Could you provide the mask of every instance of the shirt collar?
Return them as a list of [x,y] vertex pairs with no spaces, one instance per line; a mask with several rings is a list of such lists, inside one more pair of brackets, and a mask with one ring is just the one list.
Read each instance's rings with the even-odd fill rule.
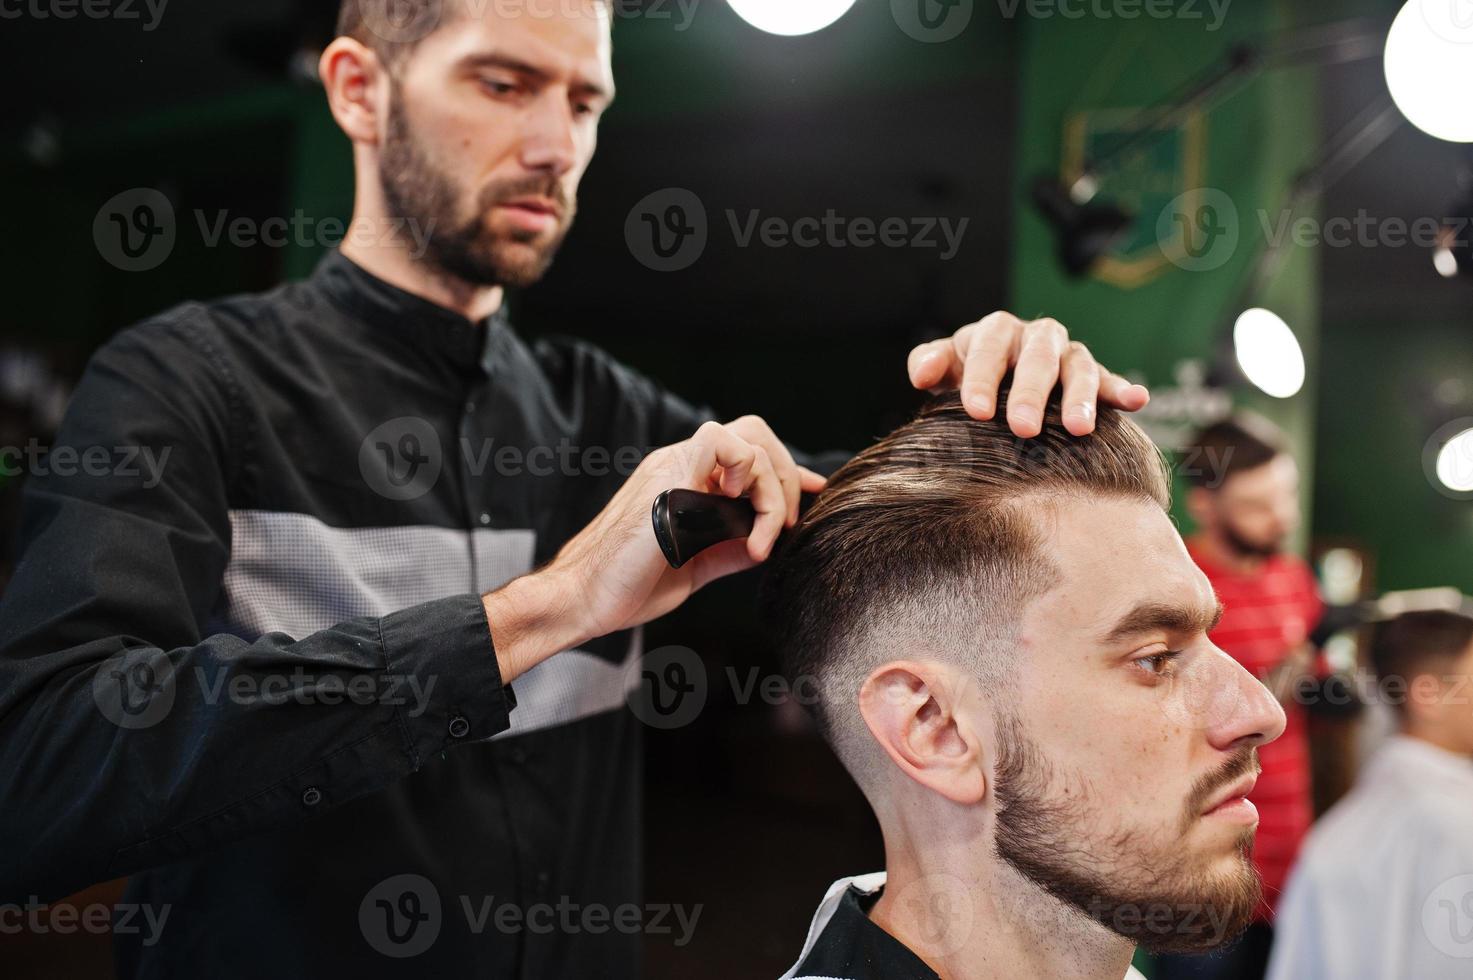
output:
[[479,321],[473,321],[453,311],[378,278],[334,249],[321,260],[310,279],[311,284],[326,294],[333,303],[375,329],[391,334],[421,350],[443,354],[472,370],[483,370],[496,340],[508,329],[505,307]]
[[1402,734],[1389,736],[1382,748],[1378,761],[1379,767],[1399,773],[1415,772],[1420,781],[1447,789],[1455,786],[1473,794],[1473,759],[1444,749],[1420,739]]
[[[798,961],[779,980],[867,980],[872,977],[887,980],[939,980],[939,976],[906,946],[871,920],[867,915],[885,886],[887,875],[883,871],[840,879],[830,886],[814,917]],[[1133,965],[1128,968],[1124,980],[1146,980]]]
[[884,887],[886,876],[884,871],[842,879],[830,887],[813,920],[799,962],[783,976],[789,978],[841,978],[845,980],[866,980],[871,977],[899,980],[939,980],[938,975],[905,945],[869,919],[868,913]]

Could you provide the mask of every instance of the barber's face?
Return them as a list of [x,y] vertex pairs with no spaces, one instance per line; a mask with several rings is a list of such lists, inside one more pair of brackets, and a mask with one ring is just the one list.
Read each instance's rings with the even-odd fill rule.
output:
[[1299,474],[1294,460],[1285,453],[1258,467],[1232,475],[1210,496],[1213,518],[1229,543],[1241,553],[1265,557],[1280,552],[1300,521],[1299,496]]
[[1245,796],[1258,769],[1255,747],[1282,734],[1285,714],[1263,686],[1205,636],[1220,610],[1212,588],[1190,558],[1173,524],[1159,507],[1145,503],[1094,498],[1064,502],[1041,516],[1049,551],[1063,575],[1056,587],[1026,607],[1016,665],[1017,695],[998,707],[998,759],[994,783],[998,855],[1109,927],[1152,949],[1203,949],[1219,945],[1246,925],[1259,893],[1247,856],[1258,818]]
[[398,68],[381,153],[381,180],[392,216],[417,219],[430,235],[428,258],[448,273],[478,285],[528,285],[542,276],[574,220],[577,186],[595,151],[598,121],[613,95],[609,14],[597,0],[527,0],[511,7],[495,4],[464,10],[459,2],[445,4],[445,23],[421,42]]

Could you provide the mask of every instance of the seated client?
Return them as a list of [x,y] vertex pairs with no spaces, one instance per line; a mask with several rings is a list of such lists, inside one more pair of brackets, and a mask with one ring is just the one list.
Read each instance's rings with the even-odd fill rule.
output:
[[839,470],[770,565],[763,588],[764,613],[779,639],[790,678],[819,692],[814,710],[825,736],[869,800],[884,833],[885,871],[837,881],[824,898],[790,978],[1099,978],[1133,977],[1133,950],[1207,951],[1233,939],[1249,921],[1260,891],[1249,857],[1257,818],[1247,796],[1258,772],[1256,747],[1280,735],[1285,714],[1264,686],[1206,638],[1221,609],[1169,516],[1169,476],[1162,456],[1135,423],[1102,406],[1094,435],[1074,438],[1062,428],[1056,391],[1039,437],[1021,440],[1007,430],[1006,386],[993,422],[969,419],[955,395],[939,400]]

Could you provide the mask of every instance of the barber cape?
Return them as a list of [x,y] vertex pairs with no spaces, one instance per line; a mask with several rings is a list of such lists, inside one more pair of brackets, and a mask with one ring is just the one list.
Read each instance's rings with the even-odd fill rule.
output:
[[[810,926],[804,947],[797,962],[779,980],[868,980],[873,977],[888,980],[939,980],[939,976],[906,946],[868,918],[868,913],[886,882],[885,871],[841,879],[830,886]],[[1146,980],[1131,966],[1124,980]]]
[[1473,975],[1473,761],[1414,738],[1394,735],[1367,764],[1354,789],[1323,817],[1310,836],[1279,907],[1269,980],[1466,980]]

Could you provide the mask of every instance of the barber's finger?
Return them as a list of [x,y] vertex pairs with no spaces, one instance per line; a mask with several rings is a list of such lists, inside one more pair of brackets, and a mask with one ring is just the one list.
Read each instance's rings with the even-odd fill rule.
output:
[[1144,386],[1130,381],[1109,371],[1104,371],[1100,382],[1100,400],[1117,408],[1128,411],[1137,411],[1144,407],[1150,400],[1149,390]]
[[1005,312],[997,312],[976,323],[966,342],[963,372],[960,386],[963,406],[972,418],[980,420],[991,419],[995,413],[1001,381],[1013,363],[1018,336],[1022,323],[1017,317]]
[[692,588],[695,592],[716,579],[752,568],[756,563],[749,555],[746,541],[742,539],[733,539],[715,544],[692,557],[686,567],[692,576]]
[[756,447],[716,422],[708,421],[701,426],[690,440],[689,473],[688,478],[696,485],[704,485],[715,477],[717,491],[729,496],[739,496],[749,479],[750,471],[756,459]]
[[727,427],[742,437],[766,450],[783,487],[786,504],[786,526],[793,526],[797,520],[802,489],[799,469],[789,450],[776,435],[768,424],[760,416],[748,415],[728,423]]
[[1008,400],[1007,419],[1012,432],[1021,437],[1034,437],[1042,431],[1044,411],[1048,398],[1059,378],[1060,364],[1068,342],[1067,332],[1056,320],[1042,319],[1027,323],[1022,330],[1017,361]]
[[[908,374],[914,388],[927,390],[957,383],[960,377],[961,358],[956,353],[952,337],[947,337],[921,344],[912,349],[907,359]],[[963,331],[970,329],[964,326]]]
[[1061,403],[1062,420],[1067,431],[1076,436],[1086,435],[1094,430],[1101,377],[1101,369],[1086,346],[1078,341],[1070,341],[1062,362],[1060,371],[1063,383]]
[[783,528],[786,515],[786,500],[781,482],[778,478],[768,453],[757,445],[754,449],[755,458],[749,469],[747,485],[743,487],[755,511],[755,518],[753,528],[747,539],[749,556],[755,561],[765,561]]
[[804,493],[818,493],[826,487],[828,480],[825,476],[800,465],[798,468],[801,480],[800,486]]

